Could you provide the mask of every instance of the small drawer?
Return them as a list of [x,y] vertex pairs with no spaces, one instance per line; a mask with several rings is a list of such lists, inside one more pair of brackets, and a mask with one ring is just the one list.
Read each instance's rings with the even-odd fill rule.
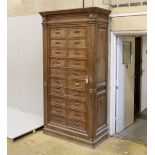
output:
[[62,76],[66,76],[66,70],[65,69],[57,68],[50,68],[49,75],[54,75],[59,77]]
[[67,30],[65,29],[50,29],[50,38],[54,38],[61,37],[65,38],[66,36],[66,34]]
[[66,80],[64,79],[58,78],[60,79],[56,78],[51,78],[49,81],[50,86],[59,86],[66,87]]
[[65,92],[66,95],[66,91],[63,87],[63,90],[61,86],[56,86],[58,87],[50,87],[49,90],[49,94],[55,95],[60,96],[58,95],[63,96]]
[[86,92],[76,91],[78,90],[74,91],[76,90],[68,90],[68,95],[73,97],[76,98],[82,99],[86,99]]
[[68,86],[71,87],[79,89],[86,89],[86,82],[85,81],[75,80],[69,80],[68,82]]
[[70,39],[69,42],[69,47],[81,48],[85,48],[86,46],[86,40],[84,39]]
[[59,97],[56,97],[52,96],[50,100],[50,104],[53,105],[59,105],[63,107],[65,107],[66,103],[66,101],[63,97],[63,99]]
[[66,112],[65,108],[61,108],[60,106],[51,106],[51,113],[57,115],[61,116],[65,116]]
[[69,67],[73,67],[80,68],[78,67],[82,68],[86,68],[86,61],[84,60],[70,60],[69,59],[68,64]]
[[77,70],[69,70],[68,73],[69,77],[78,78],[85,79],[86,77],[86,72],[85,71]]
[[66,47],[66,40],[50,40],[50,46],[53,47]]
[[69,57],[75,57],[82,58],[86,58],[86,51],[81,49],[72,49],[74,50],[69,50],[68,54],[69,52]]
[[66,123],[66,119],[64,117],[56,116],[52,115],[51,118],[51,122],[53,122],[59,124],[65,125]]
[[66,50],[60,49],[51,49],[50,54],[50,56],[56,56],[65,57],[67,54]]
[[67,102],[67,106],[70,108],[73,108],[78,109],[85,110],[86,104],[86,102],[75,100],[70,100]]
[[69,29],[69,33],[68,36],[71,37],[85,37],[86,35],[86,30],[83,28],[72,28],[74,29]]
[[66,66],[66,60],[64,59],[59,59],[51,58],[50,61],[50,66]]
[[72,128],[78,129],[85,130],[86,128],[85,122],[83,122],[75,120],[68,120],[67,122],[67,126],[74,127]]
[[74,110],[69,110],[67,111],[68,113],[68,119],[79,120],[86,122],[85,121],[85,112],[78,111]]

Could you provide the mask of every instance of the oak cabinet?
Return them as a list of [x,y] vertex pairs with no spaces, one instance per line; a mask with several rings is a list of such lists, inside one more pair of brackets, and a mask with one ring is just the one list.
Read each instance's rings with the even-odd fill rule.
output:
[[44,65],[44,133],[50,134],[59,137],[63,137],[94,146],[107,137],[108,133],[107,132],[107,59],[108,51],[107,47],[108,37],[108,18],[110,11],[94,7],[92,8],[77,9],[56,11],[40,12],[43,19],[42,23],[43,27]]

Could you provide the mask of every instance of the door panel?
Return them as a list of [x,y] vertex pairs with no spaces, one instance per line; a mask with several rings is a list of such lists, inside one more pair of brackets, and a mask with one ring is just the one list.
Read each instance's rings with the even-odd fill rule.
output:
[[140,108],[141,112],[144,111],[147,107],[147,36],[143,36],[142,39],[142,64],[141,68],[142,66],[141,75],[141,104]]
[[[116,78],[117,82],[116,101],[116,133],[120,132],[121,131],[126,128],[134,122],[134,82],[135,74],[134,76],[135,60],[135,38],[131,36],[121,36],[117,38],[117,80]],[[123,64],[122,58],[123,54],[123,41],[130,41],[131,43],[131,50],[132,56],[131,61],[132,62],[127,65]]]

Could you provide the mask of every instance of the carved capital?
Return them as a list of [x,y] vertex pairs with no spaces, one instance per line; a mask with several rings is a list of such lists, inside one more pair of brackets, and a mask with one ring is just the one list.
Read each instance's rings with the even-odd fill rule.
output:
[[48,20],[44,17],[42,18],[43,22],[46,22]]
[[89,18],[90,20],[94,20],[97,19],[97,14],[89,14]]

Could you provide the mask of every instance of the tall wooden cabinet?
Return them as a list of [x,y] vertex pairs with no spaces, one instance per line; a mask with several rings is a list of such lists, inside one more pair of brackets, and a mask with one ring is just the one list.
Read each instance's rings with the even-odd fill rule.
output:
[[66,138],[84,143],[93,146],[107,137],[107,67],[108,51],[107,47],[108,41],[107,37],[108,33],[107,26],[108,28],[108,16],[110,11],[94,7],[92,8],[66,10],[42,12],[40,13],[43,18],[43,38],[44,60],[44,133]]

